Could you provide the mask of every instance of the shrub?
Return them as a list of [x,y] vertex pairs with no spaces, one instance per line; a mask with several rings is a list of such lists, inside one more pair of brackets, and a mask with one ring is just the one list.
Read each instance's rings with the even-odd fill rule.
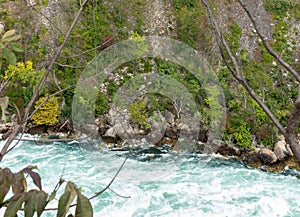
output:
[[[47,95],[39,99],[35,104],[35,109],[36,109],[40,106],[40,107],[34,114],[32,117],[32,120],[34,124],[43,125],[47,125],[49,126],[54,124],[58,122],[58,120],[57,118],[60,113],[60,110],[57,98],[56,97],[52,97],[48,99],[48,93]],[[41,103],[43,103],[46,98],[48,100],[43,104]],[[42,104],[41,107],[40,104],[41,104]]]
[[131,122],[139,124],[142,129],[148,129],[150,128],[150,124],[147,121],[146,109],[146,105],[145,102],[141,101],[139,102],[137,102],[130,105],[129,112]]

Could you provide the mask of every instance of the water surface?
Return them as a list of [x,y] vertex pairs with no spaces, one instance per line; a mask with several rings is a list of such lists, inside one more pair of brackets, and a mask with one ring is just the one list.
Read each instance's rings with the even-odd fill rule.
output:
[[[117,193],[124,196],[130,196],[130,199],[119,197],[113,192],[109,190],[97,198],[92,200],[95,216],[125,216],[146,216],[150,217],[159,216],[221,216],[300,216],[300,180],[293,175],[268,173],[257,169],[251,169],[236,160],[227,160],[215,155],[209,162],[207,156],[201,155],[181,156],[161,150],[155,151],[145,151],[134,152],[128,160],[120,175],[115,181],[111,187]],[[67,180],[71,180],[81,187],[85,195],[90,196],[104,188],[109,182],[124,159],[125,153],[115,152],[96,152],[95,148],[83,148],[77,142],[63,143],[51,143],[40,145],[29,142],[21,142],[1,163],[1,167],[9,167],[15,172],[29,165],[38,165],[39,173],[42,177],[43,189],[50,194],[61,176]],[[55,213],[47,213],[42,216],[55,216]]]

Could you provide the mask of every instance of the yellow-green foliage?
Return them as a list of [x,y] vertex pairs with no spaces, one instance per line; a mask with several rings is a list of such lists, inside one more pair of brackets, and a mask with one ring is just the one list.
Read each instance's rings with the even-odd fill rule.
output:
[[[52,125],[58,122],[58,120],[57,118],[60,113],[58,101],[56,97],[51,97],[44,103],[32,117],[32,120],[34,124],[43,125]],[[35,104],[35,108],[36,108],[49,96],[47,95],[38,100]]]
[[[21,62],[17,62],[16,66],[10,65],[8,67],[5,71],[2,79],[6,80],[10,80],[9,81],[7,85],[7,91],[6,95],[10,97],[10,99],[14,102],[19,98],[23,98],[25,106],[28,103],[32,96],[44,73],[44,69],[39,71],[33,68],[33,63],[30,61],[25,62],[27,63]],[[43,88],[41,92],[43,92],[45,88]]]
[[129,110],[130,120],[134,123],[135,123],[139,124],[142,129],[148,129],[150,128],[150,124],[147,121],[146,109],[146,105],[145,102],[141,101],[139,102],[138,102],[131,104]]

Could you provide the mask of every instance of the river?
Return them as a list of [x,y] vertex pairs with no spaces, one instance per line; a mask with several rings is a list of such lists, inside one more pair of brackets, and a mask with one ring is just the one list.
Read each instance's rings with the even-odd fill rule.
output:
[[[237,160],[224,158],[216,155],[210,157],[198,154],[184,156],[161,149],[148,148],[143,150],[139,149],[131,154],[120,174],[111,186],[113,191],[109,190],[92,200],[95,216],[107,216],[117,217],[138,216],[142,217],[167,216],[206,216],[210,217],[239,216],[245,217],[250,216],[300,216],[300,180],[293,174],[297,171],[288,170],[284,173],[278,174],[269,173],[258,169],[249,168]],[[90,196],[104,188],[110,181],[125,158],[126,152],[109,152],[75,142],[63,143],[56,142],[38,145],[32,142],[22,142],[1,161],[1,168],[8,167],[16,172],[28,165],[37,165],[42,178],[43,190],[50,194],[61,176],[66,180],[72,180],[80,187],[85,195]],[[43,216],[55,216],[55,213],[46,212]],[[130,196],[130,198],[119,197],[115,192],[123,196]],[[56,200],[49,207],[55,206]],[[28,187],[34,187],[30,183]]]

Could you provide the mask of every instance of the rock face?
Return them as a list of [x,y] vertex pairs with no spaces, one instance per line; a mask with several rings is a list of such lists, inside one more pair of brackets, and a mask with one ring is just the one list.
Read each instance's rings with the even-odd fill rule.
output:
[[269,165],[275,163],[278,159],[274,152],[267,148],[263,148],[259,151],[258,155],[264,165]]

